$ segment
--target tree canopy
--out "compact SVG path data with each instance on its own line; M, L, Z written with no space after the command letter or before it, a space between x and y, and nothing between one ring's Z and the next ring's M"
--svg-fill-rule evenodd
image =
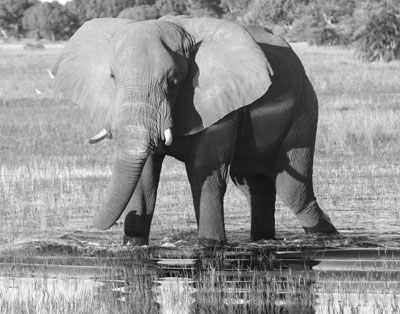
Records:
M154 6L148 5L149 4L144 4L142 5L138 5L134 7L127 8L120 12L121 13L117 16L120 18L131 19L135 21L141 21L151 19L156 19L160 17L158 9Z
M397 43L399 36L398 31L400 23L400 0L366 0L362 1L352 0L72 0L63 5L56 2L48 3L43 3L36 0L0 0L0 36L26 36L47 37L53 39L64 39L70 36L85 22L93 18L110 17L121 17L136 20L154 19L164 15L188 15L196 17L205 16L227 19L244 24L260 24L270 28L277 33L292 41L306 41L317 44L326 45L346 45L354 43L360 43L364 50L371 46L370 41L375 42L372 46L381 49L391 48L391 56L399 58ZM369 54L374 55L373 59L391 59L382 52L373 54L370 50Z
M27 9L36 4L38 4L38 0L0 0L0 26L3 31L7 37L7 32L9 32L13 35L18 35L22 30L22 19Z
M80 24L82 24L85 22L94 18L111 17L117 17L124 9L146 4L153 5L155 1L153 0L73 0L66 3L66 7L72 14L76 15Z

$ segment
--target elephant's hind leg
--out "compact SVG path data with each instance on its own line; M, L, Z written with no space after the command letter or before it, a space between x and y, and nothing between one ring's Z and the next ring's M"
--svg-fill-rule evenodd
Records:
M318 204L314 195L311 178L303 177L296 172L296 167L292 168L289 164L288 167L278 174L276 180L276 187L277 193L283 201L295 214L306 233L335 233L336 229L332 224L328 216L323 212Z
M294 114L295 119L278 152L275 165L276 175L275 181L277 193L285 203L296 215L306 233L336 233L337 231L326 214L321 209L318 204L314 195L312 178L313 172L313 162L318 114L318 102L314 91L308 79L305 84L301 101L298 105L297 110Z
M162 163L164 156L162 155L150 155L147 160L136 188L127 206L126 210L128 213L125 218L124 231L124 244L128 243L135 245L147 245L149 240L150 229L154 211Z
M275 209L276 193L274 183L267 177L262 175L242 176L232 175L232 179L236 186L242 191L249 203L251 211L251 241L274 239L275 235Z
M321 209L318 204L314 195L312 178L313 156L314 151L311 146L307 147L306 143L297 147L290 148L283 146L278 156L277 161L278 165L275 183L277 193L282 200L296 215L306 233L336 233L337 231L326 214ZM286 140L286 143L294 142L299 143L298 139L294 140L290 137L301 133L292 132ZM302 137L307 139L307 134Z

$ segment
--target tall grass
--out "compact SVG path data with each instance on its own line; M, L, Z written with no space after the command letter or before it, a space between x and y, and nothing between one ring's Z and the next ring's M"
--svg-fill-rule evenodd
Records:
M372 278L359 279L357 274L342 274L321 280L317 277L309 278L283 271L272 273L261 271L242 272L241 270L226 272L209 268L196 275L180 273L181 277L167 279L149 274L138 269L128 268L123 276L114 276L92 279L67 276L54 278L9 278L0 277L0 313L24 314L29 313L43 314L90 313L125 313L129 314L156 313L166 314L215 313L221 314L278 313L296 314L317 313L399 313L399 283L394 278L390 279L390 269L387 270L387 280L376 281Z
M51 68L61 49L46 49L40 52L27 52L21 49L0 47L0 111L1 156L0 175L0 216L3 222L0 227L0 245L31 236L39 237L72 232L77 229L89 230L90 220L100 203L109 177L113 146L108 142L90 146L84 141L96 132L87 121L87 116L78 108L58 95L46 70ZM320 107L314 172L315 190L320 203L332 218L339 229L352 230L357 222L363 231L378 232L389 226L393 232L398 215L399 201L397 188L400 179L398 155L400 151L400 107L398 93L398 82L400 78L400 63L364 63L355 59L352 51L335 48L311 47L295 43L294 48L302 60L319 97ZM151 238L156 242L166 237L177 239L196 236L196 225L190 193L183 165L168 157L163 168ZM229 238L238 242L249 241L249 213L245 199L229 184L226 200L226 226ZM301 229L291 213L278 200L277 223L278 236L285 237L302 233ZM114 237L121 232L118 226L109 236ZM43 92L38 95L35 88Z
M72 245L89 250L101 246L108 252L120 250L122 230L120 224L108 232L94 233L90 227L90 219L99 206L109 177L113 146L108 143L90 146L84 141L98 130L92 129L82 111L60 97L53 89L53 82L45 72L56 60L60 49L46 49L40 52L27 52L20 49L0 47L0 157L0 247L13 249L22 241L48 241L67 248ZM319 128L317 140L314 175L315 191L320 203L342 233L349 236L345 245L379 245L387 247L398 247L400 166L398 156L400 149L400 108L398 90L400 78L400 62L367 64L354 60L352 51L335 48L308 47L297 43L294 47L302 60L320 98ZM319 296L303 279L294 277L282 283L282 277L257 272L244 283L234 283L216 270L211 270L195 278L197 305L193 305L198 313L315 313L357 313L368 292L358 288L345 279L324 288L326 293ZM33 277L29 285L21 281L0 280L0 313L53 313L157 313L161 305L154 303L155 283L151 279L133 273L122 279L125 291L129 291L123 302L117 301L121 297L113 292L89 285L77 284L66 285ZM196 223L188 184L183 165L168 158L163 167L156 211L152 227L151 243L176 243L196 238ZM243 243L248 242L250 225L246 200L229 184L225 205L226 228L229 240ZM278 200L276 221L278 240L272 245L283 245L301 240L302 231L292 213ZM370 301L371 311L377 313L395 313L398 309L397 295L389 295L389 288L382 293L382 298ZM167 300L173 293L184 294L183 304L175 302L168 305L173 309L184 310L190 303L193 290L189 287L185 290L163 291ZM244 304L234 304L239 295ZM360 295L358 299L348 299L351 294ZM87 231L84 235L73 233L77 230ZM18 273L11 272L7 275L18 277Z
M393 62L389 64L381 62L371 63L362 62L356 59L353 51L332 47L327 48L315 47L309 47L299 44L294 46L304 64L319 97L320 113L317 147L318 152L330 154L379 154L383 153L393 155L398 154L400 150L399 140L400 132L400 91L396 82L400 79L400 62Z

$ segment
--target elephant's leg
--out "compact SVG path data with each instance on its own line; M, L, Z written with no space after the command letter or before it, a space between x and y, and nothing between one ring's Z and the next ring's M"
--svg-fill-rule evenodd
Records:
M143 169L140 179L134 192L126 208L128 212L125 219L124 230L124 245L128 242L131 244L140 245L144 245L148 244L151 224L155 205L160 174L164 155L150 155L147 160Z
M311 172L305 169L301 170L302 167L308 168L308 166L297 161L291 160L286 168L276 176L276 187L277 193L284 202L296 215L306 233L336 233L336 230L329 218L321 209L318 204L314 195L312 183ZM288 153L289 158L293 157L297 155L303 156L308 153L304 149L296 149Z
M337 231L326 214L321 209L318 204L314 195L312 178L313 170L313 161L315 144L318 113L318 102L314 91L309 81L307 80L304 87L301 101L297 107L297 112L293 113L294 120L291 128L282 143L276 159L276 179L275 181L277 193L281 198L293 211L302 225L306 233L336 233Z
M215 170L206 177L204 177L206 170L201 167L196 167L191 169L187 168L188 175L191 186L194 206L198 227L198 238L210 244L218 244L226 242L225 226L224 221L224 214L223 199L226 191L227 183L227 177L228 169L222 165L221 167Z
M262 175L240 176L232 175L232 179L237 187L243 192L250 205L251 213L251 240L256 241L266 239L274 239L275 235L275 209L276 193L274 183L267 177Z
M205 240L210 244L226 242L223 200L226 190L230 165L235 148L237 139L238 125L238 118L237 113L229 115L217 124L211 126L202 132L192 136L191 143L191 148L185 161L188 177L191 187L198 228L198 239Z

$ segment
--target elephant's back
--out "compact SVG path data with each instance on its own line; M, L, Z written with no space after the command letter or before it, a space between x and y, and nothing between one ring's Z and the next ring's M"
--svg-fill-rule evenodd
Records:
M276 35L269 29L259 25L245 25L246 28L256 41L264 53L270 64L274 74L271 76L272 84L267 92L270 94L274 94L276 97L287 92L288 89L292 89L297 97L301 91L302 85L305 74L304 68L301 61L288 43L282 38Z
M274 46L290 48L290 46L284 39L279 36L274 34L271 30L265 27L258 25L251 24L249 25L244 25L244 26L249 33L253 36L257 43L262 44L266 44Z

